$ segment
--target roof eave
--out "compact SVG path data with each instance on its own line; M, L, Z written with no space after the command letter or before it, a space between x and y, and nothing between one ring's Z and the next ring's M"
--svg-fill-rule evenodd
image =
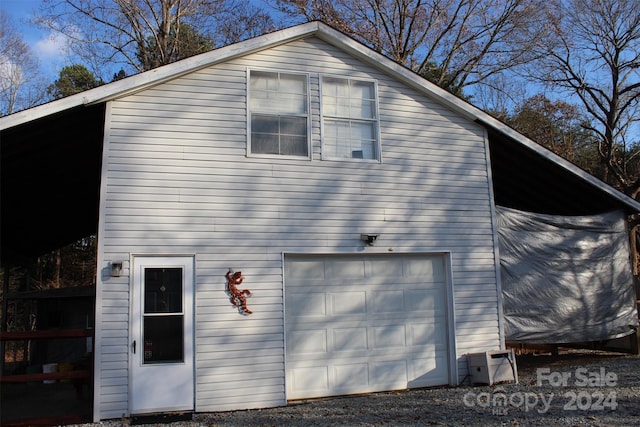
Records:
M109 101L144 90L151 87L229 59L312 35L317 32L320 25L317 21L304 24L267 34L245 41L220 48L145 72L70 96L25 110L0 118L0 130L8 129L40 118L76 107L86 105L92 105Z

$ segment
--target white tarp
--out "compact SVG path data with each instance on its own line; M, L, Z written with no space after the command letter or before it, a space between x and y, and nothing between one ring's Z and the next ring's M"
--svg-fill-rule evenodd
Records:
M623 212L613 212L600 215L574 217L537 214L500 207L497 210L505 332L506 340L512 342L545 343L566 343L605 340L631 334L638 323L631 267L628 236Z

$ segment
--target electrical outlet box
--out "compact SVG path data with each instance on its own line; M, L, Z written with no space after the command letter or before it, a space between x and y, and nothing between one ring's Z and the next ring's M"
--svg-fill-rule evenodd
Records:
M467 362L472 384L482 384L491 385L502 382L513 382L518 383L517 367L513 349L508 350L490 351L482 353L473 353L467 354Z

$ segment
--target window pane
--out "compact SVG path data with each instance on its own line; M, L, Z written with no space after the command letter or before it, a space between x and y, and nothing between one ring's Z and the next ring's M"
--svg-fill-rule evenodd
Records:
M338 129L337 122L333 121L327 119L326 121L325 119L324 130L324 138L327 139L333 139L333 140L337 139L337 135Z
M144 299L144 307L145 313L182 313L182 268L145 268Z
M352 81L351 90L351 98L356 98L368 100L374 100L374 95L373 84L372 82Z
M277 134L264 134L256 133L252 132L251 139L252 148L252 152L262 154L279 154L279 138Z
M355 99L351 101L350 116L348 116L352 118L367 119L375 119L375 102L368 100Z
M334 116L349 117L349 94L348 81L346 80L331 78L325 78L323 81L322 92L323 90L323 114L330 116Z
M306 132L307 128L306 118L291 117L280 117L280 134L291 135L306 136Z
M307 77L303 75L270 72L250 71L250 97L249 104L251 115L251 152L263 154L308 155L308 138L307 134L308 124L307 109L308 111Z
M143 321L144 364L179 362L183 362L183 315L161 315L159 316L144 316Z
M324 155L326 156L333 157L337 157L337 140L334 138L326 137L323 141L323 145Z
M278 117L259 115L253 115L252 117L251 126L252 132L259 133L266 133L277 134L279 130Z
M334 114L338 117L351 117L350 106L350 102L348 98L337 98L336 101L336 114Z
M355 140L363 140L365 139L370 140L374 139L374 129L372 123L355 123L351 122L351 138Z
M337 139L340 140L349 141L351 138L351 133L350 126L349 122L344 121L337 121L339 122L335 122L335 134Z
M376 146L375 129L372 123L363 123L351 122L351 144L354 149L359 149L362 153L361 158L368 159L372 159L376 158L376 152L375 148Z
M336 79L331 78L327 77L322 78L322 92L324 96L336 96Z
M285 93L292 94L300 94L298 95L306 94L306 77L302 75L294 75L280 74L280 83L279 92L285 94Z
M285 74L251 71L250 85L251 93L250 107L252 111L271 112L285 114L305 114L307 111L307 89L306 77L302 75L289 75Z
M324 145L325 155L332 157L373 159L377 159L377 150L376 152L377 141L375 137L375 124L367 122L363 123L348 121L331 120L325 119L324 138Z
M374 159L378 158L377 148L378 144L375 87L374 83L349 79L327 77L322 79L322 108L324 125L323 130L323 154L330 157Z
M308 156L307 129L307 122L306 118L294 117L279 117L275 116L255 115L252 120L252 151L256 153L265 154L299 155Z
M286 136L282 136L280 143L280 154L285 155L291 155L308 156L308 151L306 137Z
M347 98L349 97L349 81L345 79L332 78L330 80L333 87L334 92L333 96Z
M277 103L275 103L274 99L268 97L266 91L265 93L257 92L252 92L252 98L250 103L250 107L252 111L268 112L277 112Z
M362 158L367 159L376 159L377 157L376 149L377 145L375 140L367 141L363 140L361 145L362 157Z
M270 72L252 71L250 84L251 90L270 91L277 91L277 73Z
M346 158L351 158L351 132L349 123L347 122L331 120L325 120L325 137L324 144L325 154L331 157Z
M279 113L284 114L305 114L307 111L307 99L306 95L290 94L281 94L278 101L277 105L277 109Z
M327 138L324 142L323 147L325 151L325 155L330 157L341 158L350 158L352 157L350 145L344 140L339 140L331 138Z

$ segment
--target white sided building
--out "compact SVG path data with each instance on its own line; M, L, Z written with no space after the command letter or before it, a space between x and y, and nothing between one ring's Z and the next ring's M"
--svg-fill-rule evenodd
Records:
M311 22L216 50L0 119L0 128L9 143L36 144L63 165L69 156L71 175L59 173L60 202L77 197L78 205L35 219L18 212L14 218L37 223L33 231L55 239L54 227L98 234L98 273L96 281L93 420L171 411L205 412L282 406L295 399L421 387L459 384L468 374L465 354L505 349L496 205L563 214L585 214L621 209L628 213L640 211L640 205L566 162L472 106L324 24ZM9 232L3 245L11 250L35 250L16 231L15 239ZM229 285L228 271L240 272L243 278Z

